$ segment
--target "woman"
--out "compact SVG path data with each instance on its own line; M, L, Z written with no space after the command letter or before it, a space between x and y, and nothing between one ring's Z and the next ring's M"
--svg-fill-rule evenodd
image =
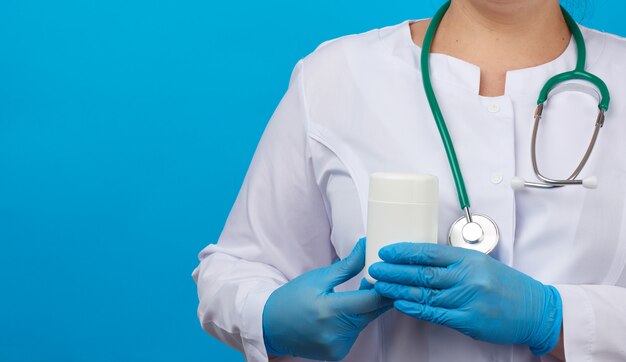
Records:
M577 49L557 0L453 0L437 31L429 58L432 82L450 131L475 211L489 215L500 225L500 244L489 256L450 246L399 243L380 251L383 261L368 270L378 281L375 286L361 285L364 235L369 174L377 171L437 174L440 184L440 235L447 235L447 227L460 216L457 196L448 163L422 84L420 54L429 20L411 21L325 42L295 66L288 90L268 124L219 241L202 251L200 265L194 272L200 300L198 313L204 330L241 351L253 362L284 355L284 361L325 360L368 361L445 361L626 360L626 162L626 39L583 28L588 54L586 68L607 82L613 101L596 146L582 176L596 175L601 183L594 191L575 186L544 190L512 190L507 183L516 176L533 177L530 146L537 96L548 78L576 67ZM566 178L580 161L593 130L599 100L584 92L554 94L547 107L538 142L539 166L549 177Z

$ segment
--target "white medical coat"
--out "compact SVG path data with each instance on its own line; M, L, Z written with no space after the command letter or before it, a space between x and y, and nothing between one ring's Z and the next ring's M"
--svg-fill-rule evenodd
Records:
M358 239L365 234L369 175L374 172L411 172L438 175L440 182L439 242L445 244L449 225L462 215L444 149L423 90L419 65L420 49L411 39L410 19L402 23L328 41L297 63L290 79L289 88L269 121L217 244L207 246L200 254L201 263L194 272L200 301L198 314L204 330L227 344L243 351L248 361L267 361L262 334L262 311L267 298L278 287L306 271L331 264L335 256L346 257ZM479 95L480 69L462 60L442 54L431 55L433 83L460 161L473 211L491 216L499 226L502 238L492 257L546 284L555 285L563 297L565 350L568 361L626 361L626 39L583 28L588 50L587 69L606 81L613 100L595 149L581 176L597 175L600 187L591 191L578 186L549 190L526 189L515 193L508 184L515 175L535 181L530 158L530 139L536 102L540 89L551 76L574 69L577 54L574 40L560 57L540 66L507 72L505 96L488 98ZM477 341L449 328L423 322L392 310L370 324L360 335L345 361L363 362L372 361L537 361L526 346L496 345ZM597 113L597 100L581 91L555 95L546 106L539 136L539 166L548 177L566 178L574 170L589 143ZM338 290L357 289L360 276L341 286ZM282 361L305 361L286 356Z

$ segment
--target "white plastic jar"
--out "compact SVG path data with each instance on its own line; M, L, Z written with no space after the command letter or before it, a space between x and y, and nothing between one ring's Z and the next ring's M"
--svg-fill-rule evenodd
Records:
M437 243L439 195L438 180L436 176L424 174L392 173L375 173L370 176L368 203L365 277L371 283L376 282L368 273L369 266L381 260L378 255L379 250L385 246L399 242Z

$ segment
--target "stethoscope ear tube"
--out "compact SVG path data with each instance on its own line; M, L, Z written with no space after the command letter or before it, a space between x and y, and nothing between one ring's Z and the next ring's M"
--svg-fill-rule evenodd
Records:
M583 180L576 179L586 164L589 159L597 140L600 129L603 127L605 118L605 111L601 108L596 119L594 130L590 143L583 157L576 168L567 179L559 180L549 178L543 175L539 169L538 164L536 147L539 124L542 118L544 109L544 104L539 104L536 109L534 122L531 139L531 157L533 169L537 177L543 183L538 183L526 182L520 183L519 179L511 181L514 189L520 185L530 187L547 189L571 185L582 185L586 188L593 189L597 187L597 177L590 177Z

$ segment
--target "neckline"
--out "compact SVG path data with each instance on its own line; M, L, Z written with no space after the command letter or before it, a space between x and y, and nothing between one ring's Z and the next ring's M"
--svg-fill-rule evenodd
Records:
M576 68L577 50L575 38L571 34L569 44L564 51L557 57L545 63L534 66L507 71L504 95L493 97L480 96L484 98L499 98L514 93L539 92L534 89L540 87L552 76ZM442 53L431 53L431 77L461 86L479 96L481 68L479 66L462 59ZM421 74L420 60L422 48L413 41L410 25L415 22L427 20L427 18L422 19L407 19L400 25L404 27L403 38L417 58L416 66ZM581 27L581 30L585 36L585 29Z

